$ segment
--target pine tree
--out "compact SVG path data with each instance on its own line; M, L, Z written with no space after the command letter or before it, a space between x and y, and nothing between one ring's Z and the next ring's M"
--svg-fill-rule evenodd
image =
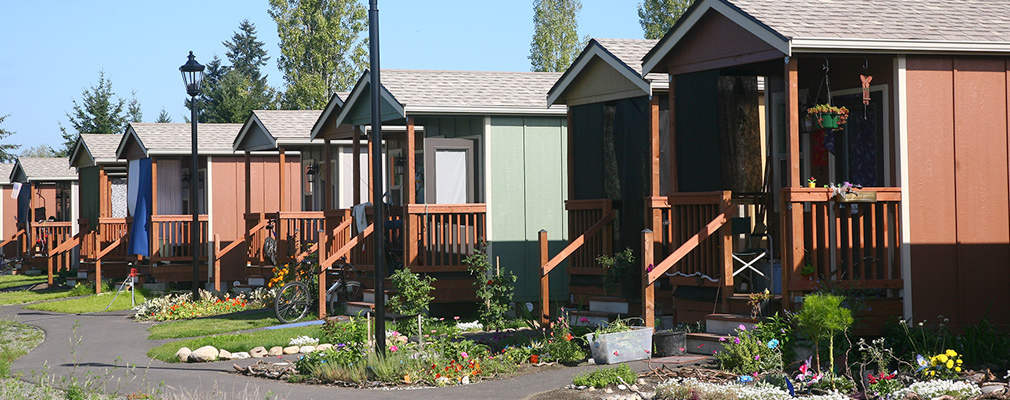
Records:
M136 91L131 91L131 99L128 104L127 117L127 122L142 122L143 119L140 102L136 97Z
M531 70L541 72L561 72L567 69L577 56L588 41L588 37L579 40L577 16L582 7L580 0L534 0L534 23L535 29L530 49Z
M128 114L124 112L125 100L121 98L116 97L112 90L112 81L106 78L104 71L100 71L98 83L82 91L82 103L73 100L73 113L67 111L66 115L71 125L70 130L61 123L59 125L64 141L63 149L59 150L59 155L69 155L80 133L101 134L121 134L125 128L128 120Z
M640 19L640 23L644 31L644 35L646 39L661 39L690 6L695 0L644 0L638 7L638 14Z
M264 42L257 40L257 37L255 25L246 19L239 24L239 31L235 32L231 40L222 42L227 49L226 56L232 64L232 69L237 70L253 81L259 81L267 77L261 75L260 68L266 65L270 57L267 56L267 52L264 48Z
M283 72L287 87L283 96L283 106L288 109L323 109L333 93L350 88L367 63L367 39L364 34L367 28L367 14L364 6L358 0L271 0L268 12L277 24L281 53L278 59L279 69Z
M11 162L15 160L17 156L14 152L21 147L20 145L8 143L3 139L14 134L15 132L0 127L0 162ZM0 116L0 123L2 123L10 114Z
M221 43L227 48L226 56L233 65L227 66L223 65L221 60L216 56L206 67L201 93L197 100L200 110L199 122L224 123L244 123L254 109L274 109L275 90L268 85L266 76L261 74L260 69L269 59L261 41L257 41L255 25L244 19L230 40Z
M163 107L158 117L155 121L155 123L169 123L173 122L171 117L165 109L164 107Z

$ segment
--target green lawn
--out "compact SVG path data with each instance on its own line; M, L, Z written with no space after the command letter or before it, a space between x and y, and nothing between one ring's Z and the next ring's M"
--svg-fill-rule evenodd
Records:
M280 323L275 316L273 309L264 309L253 312L232 314L196 319L165 322L153 326L148 329L151 333L149 339L183 338L196 337L238 331L275 325Z
M47 281L47 276L8 275L0 276L0 289L4 289L17 286L41 283Z
M112 302L112 304L106 311L115 311L132 309L134 306L131 302L131 297L129 292L120 293L113 303L114 292L105 292L99 295L94 295L70 299L41 303L27 306L24 308L47 311L76 314L81 313L97 312L101 311ZM136 294L136 305L141 305L147 298L139 290Z
M316 325L312 326L271 330L264 330L247 333L231 334L203 337L172 342L154 348L147 352L149 357L167 362L178 362L174 355L182 347L187 347L191 349L196 349L203 346L209 345L232 352L246 352L257 346L263 346L268 349L274 346L287 346L291 338L305 335L318 338L322 335L321 327Z
M56 299L73 296L74 294L71 289L62 288L60 289L50 289L38 291L24 291L4 292L0 293L0 305L8 305L29 303Z

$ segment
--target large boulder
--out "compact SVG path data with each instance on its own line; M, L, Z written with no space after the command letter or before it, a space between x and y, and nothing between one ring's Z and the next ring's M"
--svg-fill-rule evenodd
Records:
M216 347L212 346L204 346L195 350L190 354L188 358L190 362L206 362L218 360L217 359L219 355L219 351Z
M187 362L189 357L192 352L192 350L186 347L182 347L175 353L175 357L181 362Z
M268 354L267 350L262 346L257 346L249 351L250 356L253 358L262 358Z
M274 356L278 357L283 355L283 347L279 346L275 346L270 349L268 353L270 356Z

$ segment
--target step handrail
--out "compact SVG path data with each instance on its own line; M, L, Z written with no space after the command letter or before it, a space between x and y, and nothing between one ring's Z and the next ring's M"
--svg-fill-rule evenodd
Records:
M330 268L336 261L345 256L354 247L361 241L368 237L374 230L374 223L367 225L366 229L361 232L352 238L332 255L324 260L320 261L320 267L324 270ZM346 221L349 227L350 222ZM340 226L344 226L343 222Z
M550 319L549 294L549 273L578 249L585 244L586 238L593 236L600 231L611 222L612 222L616 214L616 209L610 208L608 203L604 207L609 208L609 211L605 213L601 219L583 233L574 239L560 252L552 258L548 260L548 244L547 231L542 229L539 233L539 242L541 262L541 285L540 289L541 301L541 322L545 327Z
M688 239L672 253L661 262L653 267L650 271L646 269L648 279L646 284L651 285L683 258L696 248L701 242L715 233L724 225L729 222L731 214L734 213L734 206L730 205L725 209L697 233Z

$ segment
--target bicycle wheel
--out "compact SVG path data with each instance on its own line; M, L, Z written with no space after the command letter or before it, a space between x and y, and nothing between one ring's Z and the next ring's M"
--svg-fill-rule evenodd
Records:
M301 282L296 281L288 283L280 290L275 298L275 312L277 319L283 323L290 323L295 322L304 317L308 312L311 302L311 297L308 286Z

